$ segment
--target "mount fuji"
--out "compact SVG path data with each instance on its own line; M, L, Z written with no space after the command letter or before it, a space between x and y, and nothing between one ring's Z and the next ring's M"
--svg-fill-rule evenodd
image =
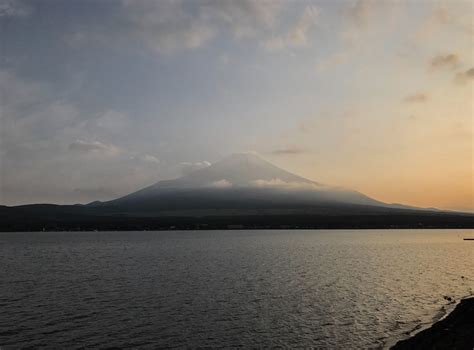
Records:
M474 227L474 215L384 203L356 191L322 184L291 173L274 165L251 153L238 153L230 156L207 167L195 171L177 179L160 181L150 186L116 199L103 202L96 201L85 205L69 205L35 204L12 207L0 206L0 231L55 230L122 230L264 228L375 228Z
M335 187L327 186L291 173L276 166L251 153L238 153L230 156L203 169L198 170L178 179L161 181L138 191L117 199L100 204L104 206L129 207L134 209L161 210L195 209L252 208L266 209L277 208L286 208L291 209L325 204L352 204L382 206L386 204L370 198L358 192ZM93 205L99 205L96 201Z

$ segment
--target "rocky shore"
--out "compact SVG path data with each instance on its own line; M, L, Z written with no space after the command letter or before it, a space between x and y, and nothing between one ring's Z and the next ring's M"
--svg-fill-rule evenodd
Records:
M391 348L392 350L423 349L465 349L474 350L474 298L468 298L462 300L450 314L445 318L439 321L429 328L420 332L408 339L400 341Z

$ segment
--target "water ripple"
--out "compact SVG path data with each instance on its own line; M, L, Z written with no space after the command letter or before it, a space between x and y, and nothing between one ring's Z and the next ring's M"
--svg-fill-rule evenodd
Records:
M393 341L442 317L455 301L473 290L474 272L471 265L474 258L474 245L463 242L461 238L466 232L457 230L375 231L222 231L202 232L56 233L0 234L0 308L0 346L63 348L98 347L102 348L245 347L381 348Z

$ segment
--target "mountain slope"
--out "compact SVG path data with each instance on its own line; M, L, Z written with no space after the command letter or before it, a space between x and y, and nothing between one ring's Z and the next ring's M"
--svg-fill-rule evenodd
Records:
M319 206L332 203L384 206L387 204L375 200L358 192L323 185L286 171L268 162L253 154L245 153L232 155L206 168L198 170L178 179L162 181L138 191L117 199L101 204L118 207L128 207L134 210L165 210L221 208L258 208L262 209L275 208L293 208Z

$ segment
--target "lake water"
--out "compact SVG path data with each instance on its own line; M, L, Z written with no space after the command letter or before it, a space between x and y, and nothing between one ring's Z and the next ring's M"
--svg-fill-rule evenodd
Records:
M265 346L343 348L383 348L415 328L432 323L453 305L443 296L459 299L472 293L474 286L474 242L462 241L463 237L474 236L473 230L400 230L292 231L273 231L106 232L72 233L0 233L0 346L11 347L138 347L258 347Z

